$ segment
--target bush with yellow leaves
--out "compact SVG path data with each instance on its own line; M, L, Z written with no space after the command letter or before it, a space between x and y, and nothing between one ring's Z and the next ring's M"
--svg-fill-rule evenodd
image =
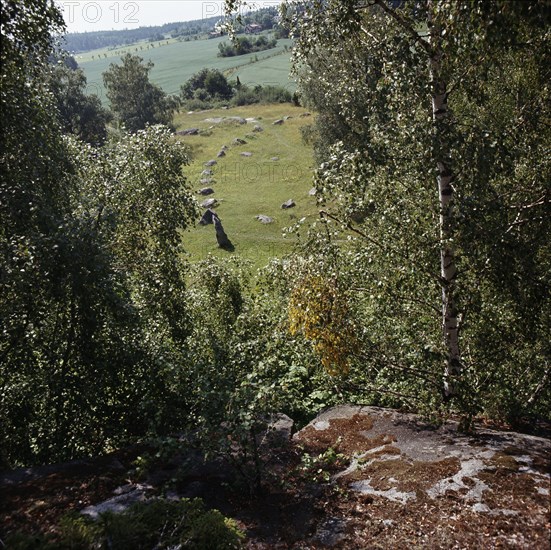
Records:
M358 346L355 327L350 317L350 311L345 294L338 287L338 281L334 279L327 279L317 275L307 275L298 280L292 291L288 309L289 323L289 332L293 335L300 333L312 344L315 351L319 356L322 364L329 374L333 376L347 374L350 367L350 360Z

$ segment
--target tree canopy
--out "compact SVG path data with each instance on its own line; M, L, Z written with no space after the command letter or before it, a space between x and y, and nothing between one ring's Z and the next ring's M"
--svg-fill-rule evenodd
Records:
M133 132L144 128L148 124L162 124L169 125L172 120L173 112L177 106L173 99L168 97L159 86L151 83L149 79L149 73L153 66L152 62L144 63L142 58L136 55L127 54L121 59L122 65L111 64L108 70L103 75L106 93L111 105L112 110L120 122L128 131Z

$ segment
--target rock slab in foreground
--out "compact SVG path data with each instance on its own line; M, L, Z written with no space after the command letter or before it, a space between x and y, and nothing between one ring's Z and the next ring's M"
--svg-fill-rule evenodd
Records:
M322 452L331 447L351 458L348 467L333 476L333 480L346 484L348 488L359 493L405 505L426 500L449 499L451 494L473 512L510 516L524 513L521 504L523 495L537 502L543 497L549 498L549 458L551 443L548 439L519 433L479 429L472 436L457 432L457 423L449 422L436 429L421 420L418 416L375 407L340 406L325 411L292 438L311 451ZM512 500L507 494L500 498L501 487L506 481L520 498Z

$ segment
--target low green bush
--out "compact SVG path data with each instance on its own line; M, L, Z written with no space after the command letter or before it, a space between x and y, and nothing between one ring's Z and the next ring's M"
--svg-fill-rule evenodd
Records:
M183 499L179 501L155 500L137 503L121 514L108 513L100 515L100 520L96 522L77 514L66 515L59 523L59 536L28 535L19 533L10 536L6 541L6 547L15 550L130 550L159 550L173 548L186 548L198 550L228 550L240 548L244 535L238 528L234 520L226 518L218 510L206 510L201 499Z

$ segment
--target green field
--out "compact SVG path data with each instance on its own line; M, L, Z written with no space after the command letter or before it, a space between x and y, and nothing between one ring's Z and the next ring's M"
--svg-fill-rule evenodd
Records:
M280 257L291 250L296 239L294 235L284 237L283 230L304 217L307 223L317 217L316 199L308 195L312 185L313 156L311 148L302 142L300 127L313 121L311 117L299 117L305 110L289 104L255 105L226 110L214 110L178 115L175 120L178 129L198 128L205 132L199 135L178 138L190 146L193 158L192 163L185 171L195 190L208 186L215 190L213 197L220 201L216 210L230 239L235 246L235 252L229 253L218 248L213 225L197 226L184 233L185 247L191 261L197 261L211 254L224 257L233 254L252 261L255 266L262 267L273 257ZM230 116L254 117L257 122L212 124L204 119ZM212 168L214 183L200 184L201 173L205 168L204 163L215 158L218 164ZM275 222L266 226L254 218L261 214L273 218ZM281 204L290 199L296 201L296 207L288 210L281 209ZM217 159L217 154L223 145L229 146L225 157ZM279 127L272 124L275 120L286 116L292 116ZM248 141L245 145L231 145L235 137ZM251 132L255 124L261 125L265 131L257 133ZM252 157L241 157L242 152L252 152ZM196 195L199 203L209 198ZM271 159L279 156L277 162Z
M218 38L186 41L168 40L154 43L154 47L150 47L149 43L141 42L134 45L113 49L102 49L84 53L76 56L76 60L85 73L88 81L88 92L96 94L105 102L105 92L103 84L102 73L106 71L111 63L120 63L120 57L127 53L139 55L146 61L151 61L155 64L150 74L151 80L160 86L168 94L179 94L180 86L194 74L206 67L218 69L232 77L239 75L242 82L251 85L277 84L285 87L292 92L296 89L295 83L289 79L290 61L290 51L284 49L291 47L291 39L280 39L276 48L252 54L225 58L217 57L219 43L230 40L226 36Z

